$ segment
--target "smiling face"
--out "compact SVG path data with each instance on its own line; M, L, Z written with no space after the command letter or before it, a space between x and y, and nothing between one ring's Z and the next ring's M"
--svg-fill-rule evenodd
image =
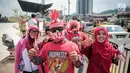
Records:
M106 28L102 27L96 27L94 32L95 42L105 44L107 41L108 43L108 32Z
M101 43L105 42L106 36L106 32L105 34L104 30L100 30L97 35L97 40L100 44Z
M37 29L31 29L29 32L30 37L33 39L37 37L39 32L38 31Z

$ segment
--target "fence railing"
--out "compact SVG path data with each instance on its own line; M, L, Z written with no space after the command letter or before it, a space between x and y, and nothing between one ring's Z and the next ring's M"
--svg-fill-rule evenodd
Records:
M124 52L125 57L125 61L123 61L119 60L118 65L112 64L110 71L112 73L127 73L128 68L129 60L130 55L128 50L126 50L125 54Z

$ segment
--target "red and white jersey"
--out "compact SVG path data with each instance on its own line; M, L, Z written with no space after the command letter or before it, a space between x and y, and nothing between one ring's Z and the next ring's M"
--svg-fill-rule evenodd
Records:
M72 46L74 46L74 48L78 55L79 54L80 56L80 53L78 49L78 46L74 43L70 42L72 41L69 41L65 42L61 44L55 44L52 42L46 44L42 49L40 53L40 56L45 62L46 60L45 65L46 65L45 69L45 73L74 73L74 66L70 57L70 53L72 52Z

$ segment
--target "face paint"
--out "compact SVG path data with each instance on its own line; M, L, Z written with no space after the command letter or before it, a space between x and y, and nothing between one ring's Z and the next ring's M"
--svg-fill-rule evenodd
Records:
M64 32L65 31L60 31L56 30L56 32L52 33L54 32L50 32L50 35L51 37L54 41L55 42L63 41L65 37Z
M71 26L71 30L74 34L78 33L79 30L78 29L76 25L72 25L74 26Z

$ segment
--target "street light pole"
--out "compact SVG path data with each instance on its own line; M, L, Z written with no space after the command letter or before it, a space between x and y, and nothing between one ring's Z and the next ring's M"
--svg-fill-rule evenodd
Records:
M64 7L64 15L66 15L66 7Z
M68 0L68 15L70 15L70 0Z
M62 5L61 7L62 15L64 15L64 12L63 14L64 10Z

